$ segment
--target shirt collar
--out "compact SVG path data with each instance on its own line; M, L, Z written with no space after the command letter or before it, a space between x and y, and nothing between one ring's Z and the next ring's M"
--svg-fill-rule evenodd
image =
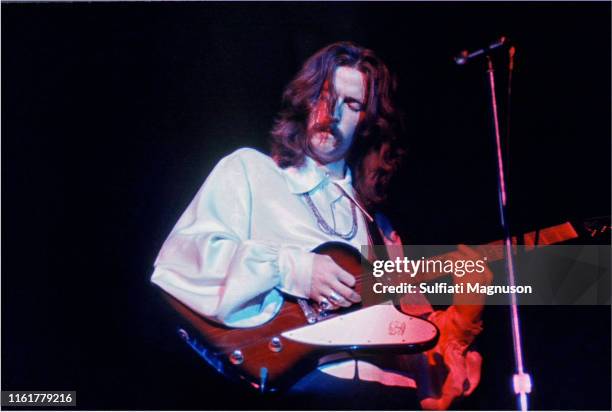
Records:
M323 166L317 164L315 160L305 155L305 163L300 167L290 167L283 170L285 179L291 193L296 194L300 194L309 192L318 187L321 183L326 182L331 180L328 175ZM350 168L346 167L345 178L339 180L335 180L335 182L345 187L351 186L352 178Z

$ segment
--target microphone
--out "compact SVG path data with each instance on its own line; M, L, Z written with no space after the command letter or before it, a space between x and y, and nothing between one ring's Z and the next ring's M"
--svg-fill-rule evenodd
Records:
M471 52L464 50L458 55L454 58L455 63L459 65L463 65L475 58L479 56L483 56L487 55L494 50L504 46L507 46L509 42L506 36L502 36L495 42L489 45L484 48Z

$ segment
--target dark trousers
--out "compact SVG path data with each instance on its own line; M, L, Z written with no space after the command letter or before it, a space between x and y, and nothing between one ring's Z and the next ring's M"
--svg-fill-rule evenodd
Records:
M356 379L340 379L315 370L296 383L283 398L291 409L342 410L421 410L416 394L416 391L410 388L392 387L375 382L369 382Z

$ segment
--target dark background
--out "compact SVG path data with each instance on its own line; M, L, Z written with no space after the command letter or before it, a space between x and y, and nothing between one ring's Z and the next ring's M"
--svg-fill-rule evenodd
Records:
M406 242L425 244L476 243L501 238L498 221L494 158L486 79L482 60L461 68L450 59L461 50L483 47L504 33L517 44L513 91L509 166L512 224L516 232L610 213L610 3L523 3L508 4L319 3L198 3L2 4L2 390L78 390L78 409L163 409L274 408L280 405L243 392L216 376L179 342L165 319L156 291L148 282L157 250L217 160L241 145L267 150L267 137L284 88L306 58L327 43L350 39L375 50L400 78L399 101L407 115L409 155L388 211ZM610 306L598 307L522 307L526 363L534 378L533 407L543 409L610 409ZM512 409L515 405L509 389L512 366L507 308L491 306L485 314L486 329L479 341L485 361L480 389L459 407L478 409ZM506 57L497 57L499 104L506 110Z

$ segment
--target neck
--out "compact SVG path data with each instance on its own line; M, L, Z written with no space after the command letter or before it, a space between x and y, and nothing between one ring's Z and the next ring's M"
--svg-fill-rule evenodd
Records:
M345 159L341 159L337 161L320 166L329 174L332 179L340 179L344 178L345 174Z

